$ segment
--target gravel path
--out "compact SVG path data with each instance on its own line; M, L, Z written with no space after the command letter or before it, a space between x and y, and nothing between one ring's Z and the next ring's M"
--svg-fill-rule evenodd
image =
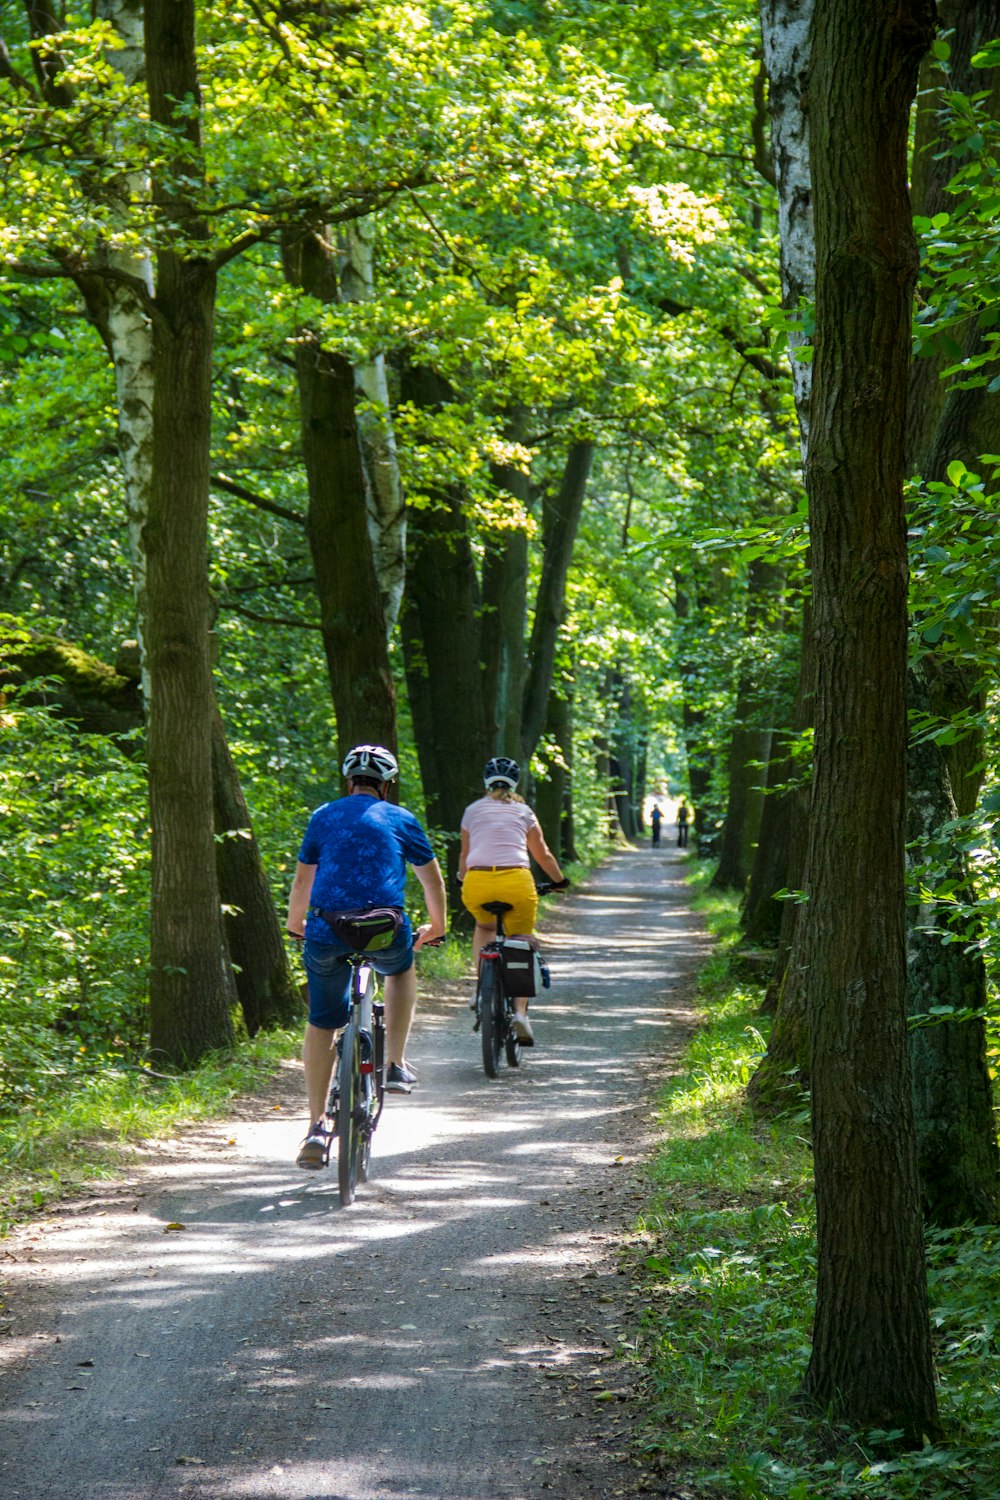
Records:
M423 1000L410 1051L422 1079L410 1098L391 1097L374 1146L372 1179L348 1211L339 1207L334 1174L303 1174L292 1163L305 1124L300 1068L290 1064L270 1095L242 1111L247 1118L212 1125L152 1152L128 1181L53 1214L0 1245L0 1265L10 1322L0 1340L0 1494L7 1500L384 1500L420 1495L439 1500L573 1500L634 1495L645 1483L623 1456L633 1412L626 1400L630 1370L614 1353L640 1311L616 1263L615 1246L643 1199L639 1166L648 1145L650 1087L667 1072L692 1023L690 982L709 945L687 902L677 855L669 849L616 854L589 881L549 908L543 931L555 987L533 1010L537 1041L519 1069L487 1082L463 987Z

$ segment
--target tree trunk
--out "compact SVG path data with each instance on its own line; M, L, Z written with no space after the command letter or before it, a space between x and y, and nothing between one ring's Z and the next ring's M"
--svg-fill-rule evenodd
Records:
M906 533L902 489L912 293L917 267L906 180L907 122L920 57L934 34L930 0L871 5L870 0L816 0L811 79L817 330L807 480L811 510L814 620L818 670L814 787L809 856L810 904L807 944L818 1243L817 1299L812 1354L804 1384L810 1397L852 1422L900 1429L914 1442L937 1430L905 1014L905 889L904 885L907 615Z
M366 498L373 560L380 592L387 639L391 638L401 606L405 580L406 552L406 510L391 414L385 356L379 353L354 367L355 386L360 405L357 414L358 433L366 483ZM346 302L367 302L374 299L374 218L368 217L347 223L343 232L346 260L340 284L340 297Z
M997 1149L991 1085L987 1070L984 1020L943 1021L911 1031L916 1127L925 1216L938 1226L994 1221L997 1207ZM914 360L910 377L909 458L928 481L944 481L949 462L957 458L976 469L982 451L995 452L1000 438L1000 397L984 386L962 391L940 378L952 355ZM913 1015L925 1015L935 1006L982 1012L986 1003L985 977L979 953L952 931L946 908L911 902L908 913L908 1008ZM909 746L909 841L924 848L954 816L974 811L982 778L983 734L981 729L942 749L928 742ZM961 163L940 142L941 78L936 66L928 66L922 81L913 158L913 189L916 211L929 217L952 206L947 184ZM948 88L971 93L983 83L992 83L992 113L1000 111L1000 86L992 73L977 77L970 60L980 46L1000 32L1000 0L951 1L938 7L943 25L951 31ZM950 719L970 709L983 713L985 696L981 675L947 657L931 653L910 672L910 709ZM970 875L959 851L945 876L967 887ZM982 347L982 331L974 319L965 335L968 353Z
M772 147L778 195L782 305L793 319L809 306L813 293L815 261L809 143L809 66L813 0L760 0L763 58L767 74ZM811 339L808 330L793 327L787 334L803 460L808 440L812 363L796 359L796 351Z
M187 248L182 255L167 245L158 253L156 315L154 326L153 466L148 517L144 533L147 574L146 655L149 675L148 734L152 857L150 1045L154 1054L182 1065L233 1041L231 1010L236 994L225 948L214 855L211 748L214 702L210 660L207 546L215 268ZM168 224L178 224L189 248L205 234L186 197L199 170L200 150L193 0L146 0L145 43L151 119L179 143L176 157L167 144L164 175L155 186L155 202Z
M758 673L752 658L743 662L739 677L729 758L727 807L722 831L719 863L711 884L717 889L746 890L763 813L764 786L770 751L773 696L758 685ZM773 603L784 582L784 573L759 558L750 563L747 581L746 633L751 640L759 636L773 612Z
M757 845L752 865L746 899L741 917L744 944L751 947L778 947L784 902L775 899L778 892L788 888L791 835L792 794L787 785L794 771L790 753L790 731L779 729L772 736Z
M536 782L535 811L547 841L560 862L575 859L567 813L571 791L572 741L570 714L570 700L568 692L552 690L544 734L544 749L539 753L545 769Z
M271 893L254 835L249 812L227 741L221 717L217 709L214 716L212 750L217 876L225 914L224 926L237 992L247 1030L252 1037L261 1028L296 1024L304 1018L299 988L291 973Z
M922 901L909 907L907 1001L910 1015L923 1020L910 1034L917 1146L925 1219L939 1228L968 1223L995 1223L998 1205L998 1153L991 1084L986 1059L986 979L982 957L966 933L952 931L946 914ZM957 815L941 750L931 741L910 745L908 759L910 778L907 843L918 851L941 839L941 828ZM919 665L910 669L910 707L926 712L929 692ZM968 888L969 875L962 852L957 849L941 877ZM932 1018L934 1006L970 1013L963 1019Z
M694 689L698 680L698 670L693 659L685 659L679 666L682 700L682 731L686 754L689 793L694 805L694 830L696 847L700 850L705 843L711 782L711 749L705 736L705 713L698 703ZM691 599L680 573L675 573L674 609L677 619L686 624L692 621Z
M522 525L489 532L486 537L482 570L483 609L481 626L486 747L489 753L517 755L521 742L521 719L527 663L525 634L528 569L528 535ZM526 511L529 507L530 479L524 472L506 466L494 469L494 481L498 489L512 495Z
M314 568L323 642L337 728L338 760L355 744L370 742L396 747L395 691L389 660L381 595L370 541L365 482L357 424L354 369L344 357L325 350L318 336L303 329L296 346L303 457L307 475L309 500L306 529ZM320 302L334 302L339 294L336 264L327 246L315 234L286 237L281 248L286 279Z
M525 765L529 762L544 727L555 662L558 634L564 614L566 583L583 506L594 452L594 443L578 439L571 445L558 494L547 497L543 511L544 554L528 654L530 664L524 694L521 733L520 758Z
M411 509L404 636L407 678L429 822L445 841L449 893L456 890L461 814L480 786L486 754L480 654L480 594L461 493L453 488L439 494L434 505ZM454 399L447 383L427 368L406 368L403 375L402 397L421 407L434 407Z

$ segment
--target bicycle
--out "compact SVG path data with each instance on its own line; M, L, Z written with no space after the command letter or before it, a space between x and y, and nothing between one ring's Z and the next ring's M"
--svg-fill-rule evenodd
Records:
M347 956L352 970L349 991L350 1012L348 1022L337 1043L338 1057L333 1071L326 1111L337 1143L339 1195L342 1206L347 1207L354 1201L357 1185L368 1181L372 1141L384 1106L386 1070L386 1034L384 1012L376 971L368 964L364 951L351 951ZM424 947L438 947L442 939L427 941ZM378 926L380 918L372 916L368 925Z
M499 1077L501 1057L505 1056L509 1067L519 1067L523 1042L516 1034L514 998L529 991L523 990L513 991L507 976L510 972L509 941L504 929L504 915L512 909L510 902L484 902L482 908L497 918L496 936L480 951L477 990L475 1029L480 1029L484 1070L488 1079ZM535 966L534 950L518 950L518 960L523 960L523 967ZM548 987L548 969L539 963L543 987ZM542 883L536 886L539 894L544 894L553 888L553 883ZM533 983L529 992L534 993Z
M354 1201L357 1184L368 1180L372 1140L383 1109L385 1089L385 1038L384 1003L380 998L375 971L367 964L363 953L350 953L349 960L352 970L349 994L351 1008L348 1023L338 1042L338 1058L334 1069L326 1111L338 1143L338 1181L341 1204L346 1207Z

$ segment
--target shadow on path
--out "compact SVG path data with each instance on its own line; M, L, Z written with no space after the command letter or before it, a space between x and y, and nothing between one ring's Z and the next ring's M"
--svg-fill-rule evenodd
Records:
M259 1117L197 1131L85 1212L56 1214L10 1241L5 1279L15 1324L0 1348L5 1391L0 1421L0 1493L8 1500L222 1500L384 1500L413 1494L444 1500L523 1500L632 1494L634 1481L614 1458L618 1417L604 1401L618 1378L613 1352L625 1329L613 1258L614 1235L642 1200L633 1172L646 1147L647 1092L691 1029L690 979L708 951L707 938L688 910L677 857L663 850L616 854L584 885L551 908L543 929L554 989L533 1007L538 1044L496 1082L486 1081L464 997L424 1002L412 1046L422 1082L408 1099L391 1097L375 1142L371 1180L348 1211L340 1208L332 1174L304 1174L292 1165L302 1127L299 1071L289 1069L289 1110L262 1107Z

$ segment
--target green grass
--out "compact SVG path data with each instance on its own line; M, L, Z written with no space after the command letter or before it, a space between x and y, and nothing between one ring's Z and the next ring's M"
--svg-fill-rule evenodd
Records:
M807 1122L801 1113L775 1122L757 1122L744 1103L743 1090L764 1044L759 990L729 978L729 954L736 935L733 903L712 893L698 902L720 939L716 954L703 975L700 1002L709 1019L686 1053L686 1072L667 1087L659 1105L660 1148L651 1169L650 1200L635 1229L632 1251L649 1311L631 1343L646 1376L646 1416L639 1444L644 1461L702 1500L935 1500L958 1496L995 1500L1000 1496L1000 1377L995 1320L1000 1321L1000 1229L975 1230L932 1236L928 1242L929 1286L941 1415L948 1442L913 1453L901 1452L886 1433L852 1432L822 1420L797 1397L808 1359L815 1276L816 1245Z
M266 1032L242 1044L238 1052L206 1059L192 1071L163 1078L138 1067L109 1065L95 1070L91 1077L72 1077L64 1091L51 1090L36 1108L25 1107L15 1116L0 1119L0 1234L8 1233L12 1225L87 1181L115 1175L127 1167L134 1144L169 1135L187 1123L224 1114L234 1098L263 1085L286 1058L297 1054L302 1043L299 1030Z

